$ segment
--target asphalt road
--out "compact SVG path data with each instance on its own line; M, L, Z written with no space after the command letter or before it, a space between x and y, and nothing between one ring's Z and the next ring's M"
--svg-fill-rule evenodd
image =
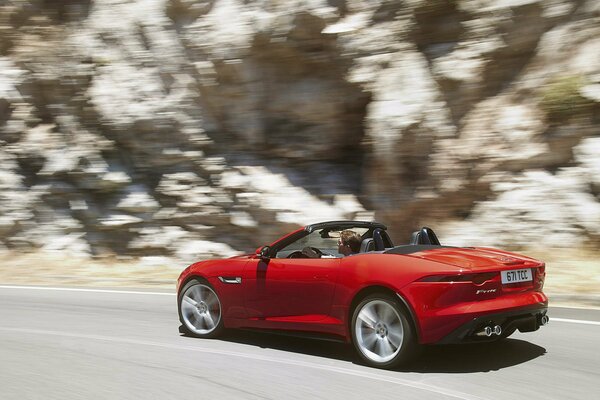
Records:
M497 344L428 347L413 365L397 371L384 371L358 365L351 348L342 344L234 331L219 340L204 340L184 337L179 334L174 295L168 293L52 290L0 286L0 399L310 399L366 399L389 398L416 399L593 399L600 395L600 310L551 308L549 325L531 334L514 334L509 340Z

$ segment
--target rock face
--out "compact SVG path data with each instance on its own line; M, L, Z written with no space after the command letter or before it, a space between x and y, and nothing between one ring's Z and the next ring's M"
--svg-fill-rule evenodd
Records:
M397 242L407 241L410 232L422 225L438 227L445 242L507 246L597 246L600 241L600 9L596 1L537 0L335 1L202 0L68 1L14 0L0 5L0 251L59 251L80 256L124 255L174 257L184 261L249 251L296 226L321 220L375 218L389 225Z

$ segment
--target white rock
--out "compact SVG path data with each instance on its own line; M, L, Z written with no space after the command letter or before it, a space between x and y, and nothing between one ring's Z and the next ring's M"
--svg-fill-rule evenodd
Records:
M370 16L366 13L357 13L353 14L348 14L345 18L330 25L323 29L322 33L327 34L335 34L346 33L360 30L368 26L370 20Z
M175 254L180 259L190 263L196 261L209 258L224 258L240 254L240 252L235 250L228 245L223 243L213 242L202 240L191 240L187 241L183 241L179 244Z
M84 258L89 258L91 255L91 250L90 246L85 239L85 233L72 233L66 235L52 236L46 237L44 246L42 248L43 251L50 252L59 252L66 256L72 256Z
M14 85L19 83L21 79L25 74L25 72L19 68L9 59L5 57L0 57L0 99L5 99L11 102L15 102L21 100L21 96Z
M595 83L597 84L593 84L587 85L585 86L580 89L580 92L582 96L594 101L595 102L600 103L600 83Z
M158 248L174 250L178 242L190 235L189 233L177 226L164 226L166 227L147 228L143 228L138 231L137 230L138 236L129 243L128 247L132 249L153 249Z
M233 225L244 227L257 227L258 225L257 221L253 219L249 213L241 211L234 211L230 213L231 223Z
M102 227L113 228L119 228L134 225L144 221L143 219L129 215L119 214L109 214L108 216L99 220L99 222Z
M573 149L575 159L583 169L582 174L586 179L600 185L600 137L592 137L582 140L580 144Z
M547 248L552 247L561 248L582 246L586 241L586 232L595 235L600 234L600 204L594 196L586 192L587 186L580 172L566 169L554 175L544 171L528 171L517 177L512 186L503 187L507 191L500 193L496 199L479 203L474 207L470 217L465 221L449 224L443 228L444 243L466 245L514 246Z
M363 207L350 196L337 198L339 203L332 205L320 200L301 187L294 186L283 174L277 174L270 172L266 167L248 166L237 167L238 173L229 173L225 178L224 184L236 187L245 187L245 193L237 195L239 201L248 204L250 212L261 209L272 212L275 220L284 223L303 225L326 220L335 220L352 218L356 212L364 211Z
M126 188L126 194L117 204L115 208L121 211L136 213L149 212L153 212L160 208L159 203L148 193L148 189L146 187L139 185L133 185Z
M117 187L131 183L131 179L124 171L114 171L112 172L108 172L102 175L102 180L103 184L109 186L113 187Z
M571 74L578 72L586 74L594 74L600 72L600 39L596 37L580 45L576 48L577 52L574 57L570 58Z
M139 258L139 267L143 269L148 268L154 268L158 267L169 268L174 268L180 270L181 266L178 261L172 258L163 256L145 256Z

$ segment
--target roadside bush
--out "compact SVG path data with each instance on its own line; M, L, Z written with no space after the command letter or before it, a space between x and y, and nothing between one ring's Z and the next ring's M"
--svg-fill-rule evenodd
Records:
M580 75L574 75L570 76L564 76L553 80L542 89L540 107L545 113L550 123L554 123L566 121L575 116L579 116L590 112L593 105L592 101L584 97L580 94L580 90L585 84L585 78Z

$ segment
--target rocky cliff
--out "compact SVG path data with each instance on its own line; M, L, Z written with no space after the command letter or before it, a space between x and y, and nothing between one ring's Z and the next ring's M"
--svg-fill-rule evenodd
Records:
M594 0L305 0L67 0L7 0L0 2L0 248L9 251L56 251L83 256L123 255L176 257L182 260L231 254L265 244L294 226L320 220L373 217L389 225L397 242L407 241L409 232L424 224L438 229L443 242L521 247L597 247L600 242L600 3Z

